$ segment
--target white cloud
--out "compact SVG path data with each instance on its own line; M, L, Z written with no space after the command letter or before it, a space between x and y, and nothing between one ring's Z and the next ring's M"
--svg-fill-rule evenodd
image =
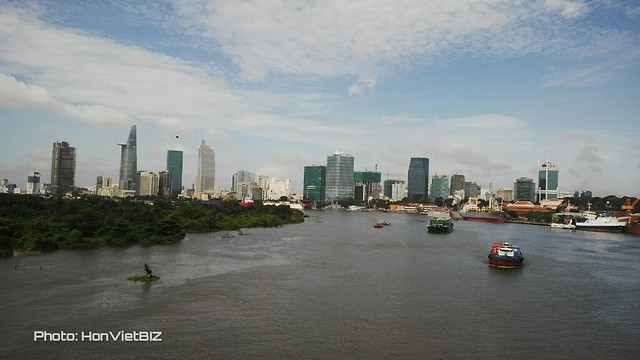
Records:
M310 74L324 76L354 76L373 78L390 71L401 71L442 58L449 59L463 54L507 56L541 52L561 51L570 45L574 47L590 42L590 34L570 35L571 23L563 20L580 18L590 11L589 6L583 1L549 0L515 2L508 0L442 1L413 0L399 1L354 1L330 0L314 2L285 1L185 0L174 0L174 8L179 17L178 23L200 34L233 59L245 78L255 80L264 79L269 73L296 74ZM356 93L364 89L357 83L351 90Z
M350 86L349 85L348 91L349 95L360 95L365 93L371 90L375 87L376 81L375 79L371 78L362 78L357 80L357 82Z
M53 112L78 121L99 124L120 124L132 121L126 114L109 107L100 104L88 105L75 105L64 102L53 97L47 90L40 86L28 84L18 80L11 76L0 73L0 107L13 108L25 108L29 107Z

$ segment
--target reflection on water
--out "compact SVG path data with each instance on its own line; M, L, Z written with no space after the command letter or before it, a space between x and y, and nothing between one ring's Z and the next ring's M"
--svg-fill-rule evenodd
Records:
M495 359L516 355L523 359L576 358L585 359L624 358L640 349L640 239L622 234L600 234L566 231L536 226L456 222L454 232L447 235L427 234L427 217L405 214L334 212L311 212L305 223L273 229L247 229L241 237L235 232L191 235L176 245L54 252L31 257L9 258L0 261L0 308L5 326L0 327L0 358L41 358L55 352L77 357L166 358L351 358L384 359L392 358ZM70 343L33 342L34 330L59 331L163 331L161 343L74 342ZM517 271L488 267L487 256L493 241L507 241L522 247L525 257L525 268ZM130 276L141 275L146 262L161 279L154 283L136 283L125 280ZM391 222L382 229L373 229L374 222Z

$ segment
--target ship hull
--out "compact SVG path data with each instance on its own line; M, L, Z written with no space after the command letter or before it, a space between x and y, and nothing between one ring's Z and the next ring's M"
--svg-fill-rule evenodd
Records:
M524 257L514 257L502 256L491 254L489 256L489 265L494 267L505 268L523 268L523 263Z
M467 212L461 214L464 220L483 222L500 223L504 223L505 219L502 213L497 213L475 212Z
M640 223L633 223L631 224L626 224L624 232L626 233L636 235L640 235Z
M449 233L453 231L453 224L448 225L450 226L436 225L429 225L427 228L428 232L430 233L445 234Z
M581 230L597 232L598 232L620 233L625 231L625 225L611 225L607 226L603 225L590 225L586 224L582 225L580 223L576 224L576 229Z

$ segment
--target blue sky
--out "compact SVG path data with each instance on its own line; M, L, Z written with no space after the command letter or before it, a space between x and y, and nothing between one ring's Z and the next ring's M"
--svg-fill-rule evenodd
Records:
M164 171L168 148L185 151L183 184L190 187L195 179L198 145L204 139L216 152L216 187L230 188L232 174L239 169L293 181L294 191L301 191L304 165L325 164L327 155L340 151L355 155L355 170L378 169L385 178L406 179L410 157L429 157L431 174L463 174L483 187L511 187L519 176L535 178L538 163L547 159L560 165L560 186L565 191L592 190L596 196L617 195L639 196L640 179L640 3L636 1L591 0L355 1L168 0L164 1L0 1L0 139L3 149L0 161L0 176L24 188L28 172L41 171L45 182L49 181L52 142L65 140L77 149L76 185L93 185L97 175L118 177L119 144L126 141L131 124L138 127L138 170Z

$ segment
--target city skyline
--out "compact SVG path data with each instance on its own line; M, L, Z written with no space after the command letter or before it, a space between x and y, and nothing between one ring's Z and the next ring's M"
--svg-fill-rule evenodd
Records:
M184 151L183 185L189 189L196 180L199 142L204 138L216 154L216 186L229 189L237 169L249 169L259 175L292 180L294 193L302 193L304 166L322 163L327 155L340 150L354 155L354 171L377 168L383 179L406 179L409 158L430 158L430 174L462 174L483 187L510 188L521 177L537 179L539 165L547 160L560 167L559 187L566 192L589 190L596 195L638 196L640 180L640 130L636 124L640 108L640 5L633 1L545 0L515 3L507 1L389 2L325 2L300 4L257 2L245 7L239 2L196 0L187 4L177 1L103 2L33 1L0 4L0 118L4 127L0 138L5 146L0 164L0 175L24 189L29 172L50 173L52 143L63 140L76 148L76 186L92 186L99 175L118 179L120 151L117 145L131 125L137 125L138 170L164 171L167 150ZM252 21L260 13L260 23Z

